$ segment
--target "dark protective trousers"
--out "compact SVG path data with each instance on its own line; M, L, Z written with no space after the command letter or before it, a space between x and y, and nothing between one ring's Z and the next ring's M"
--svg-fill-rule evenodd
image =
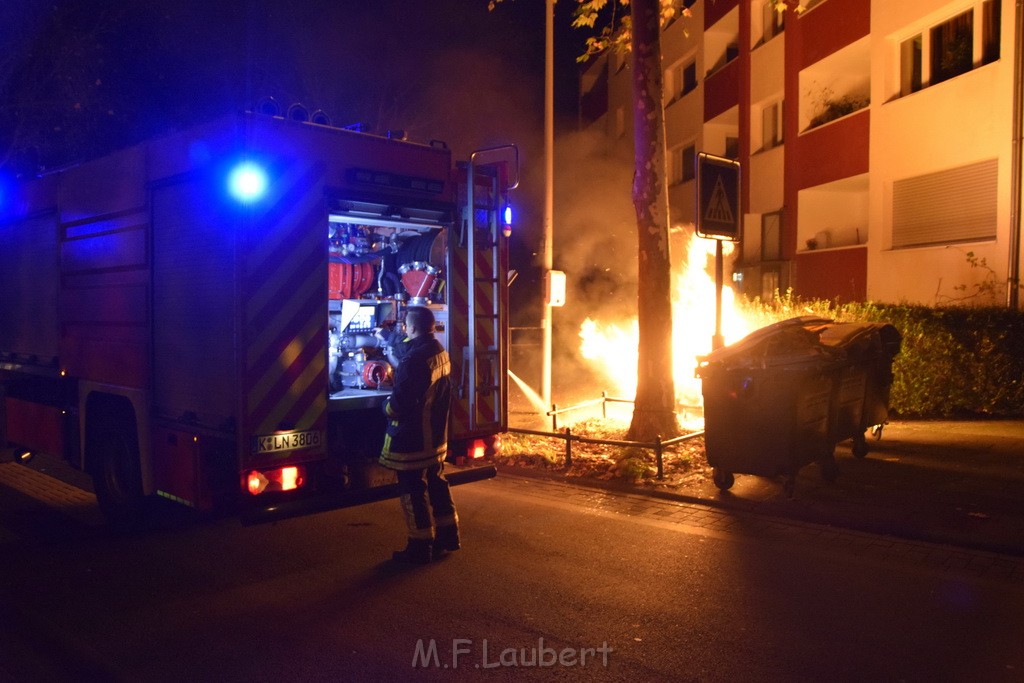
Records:
M450 491L450 486L443 473L443 463L438 463L425 469L417 470L398 470L397 474L402 508L408 528L408 534L410 539L432 539L434 535L433 527L456 526L458 519Z

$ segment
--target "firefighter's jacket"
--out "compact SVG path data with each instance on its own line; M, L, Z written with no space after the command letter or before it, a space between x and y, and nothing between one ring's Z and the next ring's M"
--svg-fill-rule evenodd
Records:
M383 408L389 421L380 461L386 467L398 470L422 469L444 460L447 448L447 431L451 396L450 375L450 360L445 350L432 334L424 334L410 341L405 356L396 371L393 391Z

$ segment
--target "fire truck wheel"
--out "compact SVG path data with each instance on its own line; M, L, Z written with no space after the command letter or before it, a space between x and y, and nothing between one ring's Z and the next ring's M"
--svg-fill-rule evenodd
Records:
M93 471L93 481L98 502L103 513L112 524L119 528L134 528L142 523L143 499L138 451L133 439L120 430L108 429L96 434L94 447L97 458Z

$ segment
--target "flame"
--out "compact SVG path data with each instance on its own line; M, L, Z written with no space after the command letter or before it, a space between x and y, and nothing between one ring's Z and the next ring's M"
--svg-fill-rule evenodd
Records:
M680 273L674 274L673 309L673 372L677 402L681 411L702 406L701 382L694 374L698 357L711 352L715 323L715 283L714 278L715 240L700 238L694 234L689 239L686 262ZM610 323L602 323L588 318L580 325L581 355L603 374L610 385L610 393L619 397L633 399L637 389L638 322L635 317ZM756 324L744 317L731 287L724 282L722 292L722 332L726 345L737 341L756 328ZM730 241L723 244L723 255L727 257L735 247Z

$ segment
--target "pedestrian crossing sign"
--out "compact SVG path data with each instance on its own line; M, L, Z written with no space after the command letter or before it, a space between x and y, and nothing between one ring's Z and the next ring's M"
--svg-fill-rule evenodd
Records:
M696 232L701 237L739 242L741 238L742 226L742 213L740 203L740 165L738 161L703 153L697 155L697 170L696 175L697 201Z

